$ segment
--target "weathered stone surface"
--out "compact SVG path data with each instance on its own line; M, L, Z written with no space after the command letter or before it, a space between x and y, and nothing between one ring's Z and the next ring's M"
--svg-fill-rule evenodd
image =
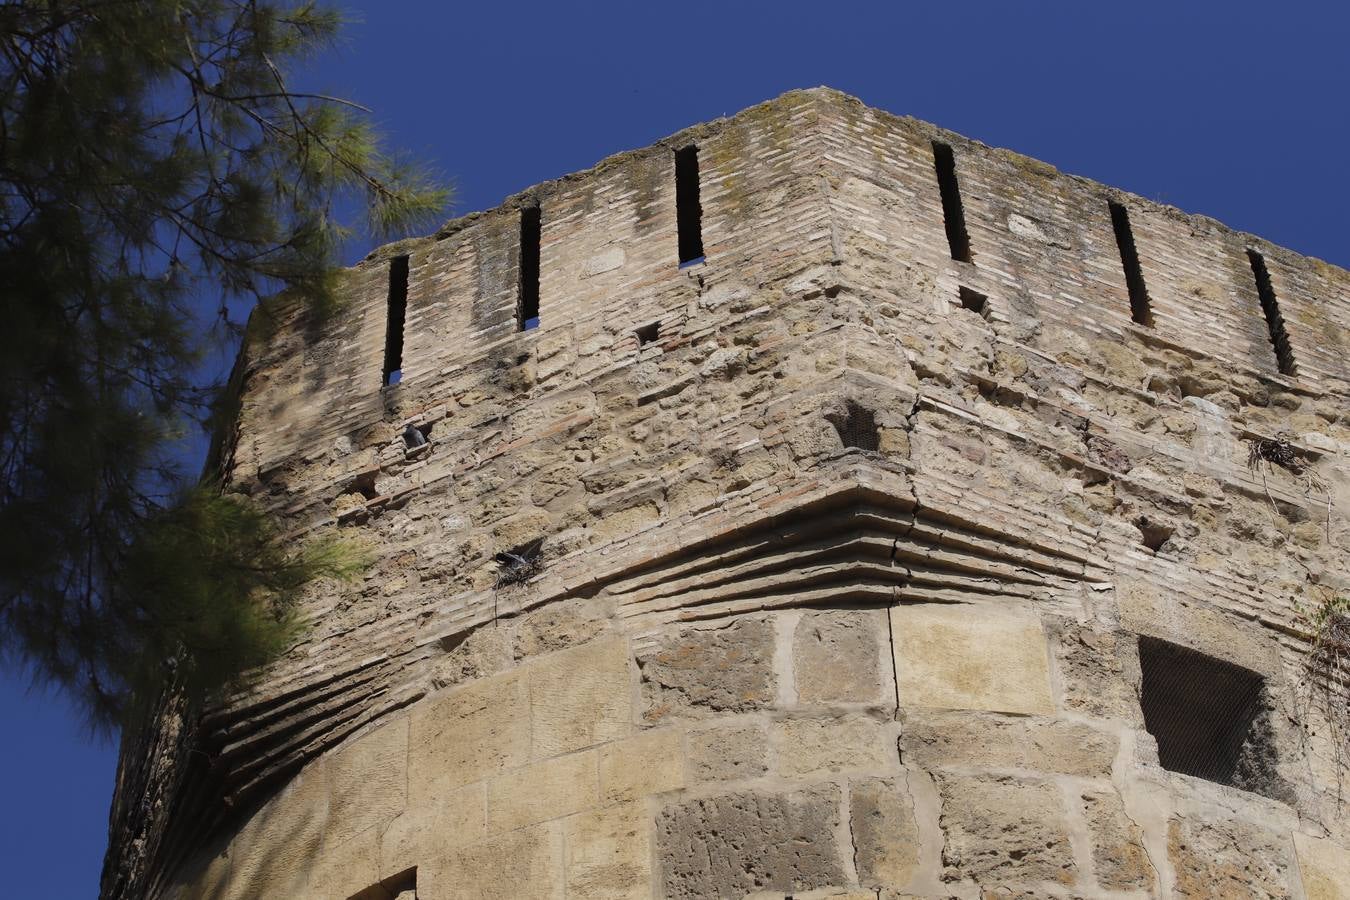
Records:
M529 683L532 724L532 755L538 759L625 737L632 728L633 713L627 640L621 636L610 636L544 657L529 666Z
M412 709L409 742L408 777L420 792L433 796L443 796L456 788L507 768L523 765L530 756L530 706L525 674L518 670L482 679L454 689L442 696L430 699Z
M508 830L585 810L598 805L599 795L596 751L591 750L540 762L489 780L487 787L487 819L489 831Z
M439 855L445 847L467 845L481 841L486 835L486 782L479 782L459 789L443 797L425 800L415 793L409 806L384 829L380 837L379 869L383 878L404 871Z
M644 900L651 896L651 844L652 822L643 803L630 803L569 817L564 823L565 849L564 865L568 898L572 900Z
M1350 896L1350 849L1331 839L1313 837L1295 831L1294 838L1298 865L1305 896L1309 900L1347 900Z
M539 900L562 900L565 894L562 826L558 823L549 823L511 831L470 846L452 849L430 867L424 891L422 869L418 873L418 894L425 893L438 900L519 900L526 897Z
M360 580L318 585L298 609L312 624L299 646L199 720L170 711L127 742L104 900L141 900L158 883L239 897L338 894L370 877L371 832L394 811L393 752L357 764L363 733L408 716L408 803L380 832L380 871L416 865L423 898L634 894L642 848L617 808L641 810L650 828L647 895L665 891L667 859L655 851L656 816L680 816L703 836L669 846L689 895L837 896L877 887L876 896L1045 897L1168 894L1178 873L1198 890L1263 893L1268 859L1286 859L1287 889L1299 894L1290 830L1347 832L1329 726L1293 698L1308 600L1346 587L1349 421L1350 274L1184 214L825 91L805 91L512 197L508 204L381 250L340 276L343 309L323 323L284 303L241 361L241 414L222 445L220 478L256 500L296 542L336 528L371 547L376 560ZM1265 675L1273 735L1226 786L1159 773L1140 725L1137 633L1189 644ZM698 147L706 260L680 268L672 147ZM540 327L518 331L522 203L541 207ZM952 260L933 142L952 149L974 261ZM403 381L381 387L395 257L409 266ZM1278 372L1248 250L1262 253L1298 365L1293 376ZM1116 209L1127 209L1155 326L1134 322ZM157 868L188 857L212 828L228 843L194 885ZM1292 464L1247 467L1258 436L1288 435ZM541 537L545 553L523 579L494 556ZM1168 818L1185 817L1184 852L1168 863ZM910 801L922 858L904 881ZM1235 818L1272 839L1221 841ZM1335 880L1307 853L1308 891ZM682 771L667 730L684 729L688 760ZM310 776L348 768L312 798ZM410 423L430 440L414 450L401 438Z
M901 605L890 610L900 706L978 709L1030 714L1049 714L1053 709L1048 668L1046 639L1039 618L983 607L967 606Z
M875 889L899 889L909 883L919 866L920 837L905 777L870 779L854 782L850 789L850 827L859 881L864 886Z
M812 610L803 615L794 632L793 651L794 677L798 698L803 703L825 702L870 703L884 698L882 677L878 636L888 625L880 611Z
M670 898L740 897L758 888L789 892L845 883L841 857L834 836L839 816L839 791L830 785L788 793L772 794L746 792L729 794L665 807L657 818L657 841L664 895Z
M511 649L516 660L545 654L586 643L600 634L605 629L605 622L594 609L585 604L573 602L565 604L552 604L523 617L516 627Z
M311 872L305 894L317 898L339 898L345 900L379 883L379 828L371 826L342 843L326 850L318 864Z
M1137 724L1142 722L1137 692L1139 677L1136 642L1128 638L1074 626L1060 629L1056 652L1066 708L1086 715L1103 718L1114 718Z
M760 776L768 771L768 738L766 728L760 723L737 725L719 723L705 728L691 729L687 737L690 776L695 782L726 781Z
M1287 898L1293 896L1291 885L1292 866L1289 857L1290 838L1253 824L1235 821L1216 821L1210 822L1173 818L1168 824L1168 853L1175 871L1173 890L1180 897L1216 897Z
M355 835L373 828L381 829L401 813L406 802L409 719L401 715L392 722L364 735L335 754L328 767L330 792L328 825L325 837L325 847L335 847L345 844Z
M892 730L875 720L862 715L826 718L793 718L775 724L774 731L778 769L781 774L792 777L819 771L839 772L844 770L859 769L876 772L894 768L899 762Z
M942 776L937 779L942 801L941 825L944 835L943 862L962 876L983 883L1045 881L1071 885L1078 877L1058 789L1050 784L1019 781L1011 778Z
M906 713L901 732L900 743L903 759L926 768L1025 769L1089 777L1109 777L1119 743L1115 736L1080 723L1049 719L1005 716L997 714L916 710Z
M253 816L231 845L228 899L233 900L270 896L300 896L312 870L321 860L321 845L327 824L329 791L327 765L321 764L311 767Z
M1128 816L1118 794L1104 791L1088 791L1081 795L1085 814L1093 840L1092 857L1098 884L1103 888L1111 890L1152 890L1155 884L1155 873L1144 846L1142 831Z
M634 800L646 795L670 791L684 787L686 782L686 763L682 732L672 727L643 733L602 747L599 751L599 775L601 796L605 803Z
M510 662L503 629L479 627L458 641L449 641L450 646L443 658L436 661L432 669L430 680L432 689L437 690L497 673L506 668Z
M664 639L653 652L637 659L641 670L645 720L655 723L673 716L745 711L770 707L775 697L776 681L773 669L774 633L768 620L742 619L729 626L717 629L689 629Z

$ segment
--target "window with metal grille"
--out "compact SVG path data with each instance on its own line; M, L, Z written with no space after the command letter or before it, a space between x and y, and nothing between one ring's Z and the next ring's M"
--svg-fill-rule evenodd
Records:
M1141 705L1147 730L1156 738L1161 765L1170 770L1281 799L1288 788L1276 770L1277 757L1264 678L1259 674L1232 663L1160 639L1140 637L1139 650L1142 677Z

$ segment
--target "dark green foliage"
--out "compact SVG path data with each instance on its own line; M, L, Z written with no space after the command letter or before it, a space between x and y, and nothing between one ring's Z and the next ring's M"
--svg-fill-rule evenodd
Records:
M298 550L282 542L267 519L243 501L204 487L188 490L172 453L195 422L208 422L218 386L199 384L202 355L238 340L230 306L283 293L323 313L332 307L335 253L346 231L332 213L349 195L366 199L372 229L385 233L421 225L444 206L446 194L384 154L360 109L340 100L291 92L284 74L331 41L340 24L337 14L309 2L293 6L262 0L11 0L0 5L0 650L85 699L95 720L112 723L133 698L156 692L167 675L201 693L223 686L279 651L294 632L289 603L313 577L350 573L349 555L329 543Z

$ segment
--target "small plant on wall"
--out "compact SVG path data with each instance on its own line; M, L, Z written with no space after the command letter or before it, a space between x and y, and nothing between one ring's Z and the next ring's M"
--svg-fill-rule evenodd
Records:
M1318 587L1316 600L1310 605L1296 603L1295 609L1299 622L1310 632L1311 640L1299 685L1300 711L1306 738L1314 736L1309 713L1319 713L1330 733L1326 736L1333 755L1337 777L1337 797L1341 797L1342 783L1341 774L1344 770L1350 748L1350 595Z

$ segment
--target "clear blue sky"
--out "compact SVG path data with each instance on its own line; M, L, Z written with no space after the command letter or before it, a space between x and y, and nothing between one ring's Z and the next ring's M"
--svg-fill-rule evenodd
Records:
M345 3L363 22L349 29L346 45L305 80L369 104L395 143L430 160L458 186L457 214L491 206L522 187L590 165L608 154L646 144L690 124L735 111L793 88L828 84L892 112L919 116L990 144L1007 146L1076 173L1216 218L1300 251L1350 267L1346 222L1350 201L1350 69L1350 8L1341 3L1167 2L934 2L811 3L735 0L665 3L448 3L441 0ZM89 742L65 703L45 695L25 695L23 682L10 677L0 682L0 866L3 895L58 900L96 895L116 748Z

